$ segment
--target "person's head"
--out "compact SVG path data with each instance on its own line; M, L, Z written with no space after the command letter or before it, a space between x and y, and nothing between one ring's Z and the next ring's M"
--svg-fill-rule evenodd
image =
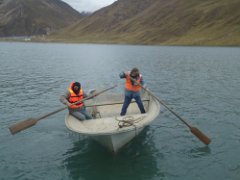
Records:
M81 88L81 84L79 82L75 82L72 87L72 90L77 94L78 94Z
M133 68L130 73L130 76L133 78L138 78L139 76L139 70L137 68Z

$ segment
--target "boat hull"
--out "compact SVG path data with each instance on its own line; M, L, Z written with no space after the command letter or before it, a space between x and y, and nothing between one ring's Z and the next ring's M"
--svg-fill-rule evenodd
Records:
M144 128L141 128L130 131L121 133L119 133L110 135L92 136L92 138L100 144L105 147L109 150L114 153L117 153L122 147L128 143L141 132Z
M128 108L127 116L119 116L122 107L123 101L122 102L123 96L112 96L110 95L101 99L93 99L93 102L89 102L86 104L87 110L91 113L95 115L95 119L81 121L70 115L67 115L65 119L65 123L68 128L69 129L74 132L85 135L88 135L96 141L111 151L116 153L125 145L129 142L135 137L147 126L156 119L160 112L160 105L157 100L150 96L143 98L143 103L147 113L141 114L137 105L135 101L133 101Z

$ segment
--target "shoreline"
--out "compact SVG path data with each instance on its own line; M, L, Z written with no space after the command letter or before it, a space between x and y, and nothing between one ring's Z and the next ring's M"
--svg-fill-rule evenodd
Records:
M89 40L79 41L75 40L71 40L61 39L63 40L55 39L41 38L34 36L22 36L18 37L0 37L0 42L12 42L31 43L53 43L72 44L89 44L116 45L123 45L150 46L170 46L174 47L178 46L185 47L240 47L240 44L229 44L231 45L225 44L219 43L219 44L215 42L216 43L198 43L200 44L194 43L195 44L187 43L162 43L135 43L125 42L109 41L95 40L97 41Z

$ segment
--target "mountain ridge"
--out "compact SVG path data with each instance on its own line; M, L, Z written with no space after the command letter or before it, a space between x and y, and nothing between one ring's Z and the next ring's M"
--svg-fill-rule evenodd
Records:
M0 36L4 37L9 36L21 36L42 35L49 34L49 33L61 28L65 27L73 23L81 18L81 15L75 10L65 3L60 0L40 0L42 1L36 0L0 0Z
M49 40L55 41L78 42L109 43L145 44L158 44L181 45L240 45L240 10L240 0L200 0L194 0L190 1L186 0L119 0L111 5L101 9L89 16L82 19L75 24L49 36Z

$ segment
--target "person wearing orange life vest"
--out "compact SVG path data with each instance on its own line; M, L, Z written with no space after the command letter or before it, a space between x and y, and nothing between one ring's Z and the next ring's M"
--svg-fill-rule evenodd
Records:
M88 94L84 93L83 88L82 88L80 83L78 82L72 82L68 90L64 95L60 96L60 101L64 104L68 106L69 112L70 114L80 120L92 119L92 117L88 112L85 107L84 102L83 102L76 104L72 104L74 103L81 100L86 97L88 96L86 95Z
M140 96L140 91L141 87L137 84L139 83L142 86L144 86L144 82L142 76L137 68L133 68L130 72L123 72L119 74L119 75L121 79L124 78L126 79L125 92L125 97L124 101L120 115L123 116L127 113L127 109L129 105L130 104L132 99L135 99L138 106L141 112L142 113L146 113ZM137 81L137 83L131 80L131 78Z

